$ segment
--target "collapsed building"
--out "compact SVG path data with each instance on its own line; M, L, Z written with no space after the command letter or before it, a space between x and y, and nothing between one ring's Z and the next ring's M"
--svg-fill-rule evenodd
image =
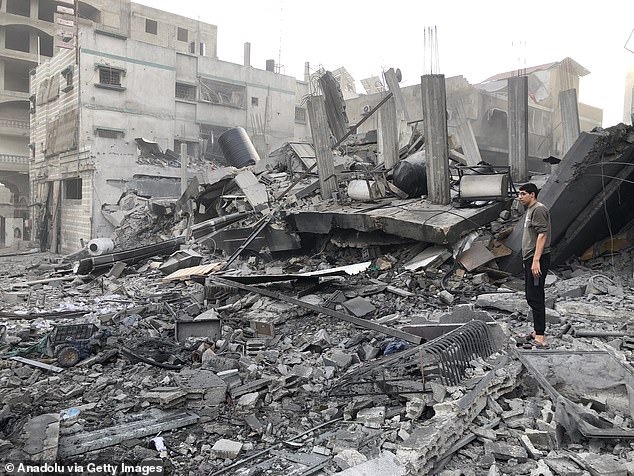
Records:
M628 474L634 464L629 440L634 437L634 423L630 401L632 345L628 324L632 303L631 163L634 158L634 129L624 125L581 133L551 174L529 174L527 161L515 156L511 165L469 164L458 145L450 150L442 91L444 76L423 77L424 127L412 125L401 134L396 106L399 89L393 87L362 121L380 112L379 131L358 134L358 123L350 126L340 89L325 72L320 94L307 99L312 142L286 142L261 161L249 142L238 142L251 160L242 167L219 164L192 177L179 198L149 198L131 189L99 211L116 228L111 238L92 239L84 249L62 258L33 255L5 257L2 320L2 399L0 451L6 460L80 465L101 458L134 472L162 471L166 474L444 474ZM530 317L520 281L513 277L521 210L514 199L515 173L537 182L553 216L553 252L560 264L549 277L547 290L550 351L525 349L519 336L527 333ZM136 138L140 161L174 163L179 158L153 141ZM526 146L526 133L508 136L515 151ZM520 117L508 127L526 128ZM511 107L527 106L526 95Z
M579 115L574 77L586 72L570 59L472 87L460 78L424 74L419 87L400 89L397 70L388 70L375 97L357 114L350 74L323 72L303 84L273 71L259 70L157 45L89 25L80 27L80 50L59 53L32 73L34 162L31 177L40 249L66 253L9 253L1 256L0 347L0 456L4 461L73 466L108 460L128 474L362 474L519 475L628 474L634 470L632 387L633 198L634 128L621 124L604 130L593 125L596 110ZM522 213L514 196L518 183L536 181L553 218L553 269L546 280L550 350L535 350L522 339L530 327L530 314L516 272ZM260 104L259 90L266 91L264 112L278 106L287 119L262 123L254 111L250 127L245 117ZM500 120L501 107L507 112L497 139L480 148L490 117ZM535 113L547 111L562 121L538 121L551 141L536 141ZM205 121L219 114L223 123L203 137ZM166 96L140 94L149 81Z

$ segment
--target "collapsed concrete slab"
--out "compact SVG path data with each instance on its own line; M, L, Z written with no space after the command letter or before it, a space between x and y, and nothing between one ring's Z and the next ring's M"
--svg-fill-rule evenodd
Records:
M357 204L342 206L335 203L321 205L317 208L289 211L289 218L299 232L322 234L330 233L334 228L351 229L366 232L381 230L389 234L420 241L437 244L455 243L461 236L496 219L505 205L500 202L478 208L454 208L450 205L436 205L420 200L387 200L376 204Z

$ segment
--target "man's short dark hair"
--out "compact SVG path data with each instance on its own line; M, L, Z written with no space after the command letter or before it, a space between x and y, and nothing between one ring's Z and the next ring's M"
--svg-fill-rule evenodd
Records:
M528 183L521 185L519 188L520 191L524 191L528 193L528 194L533 193L534 193L536 198L537 198L539 191L538 187L533 183Z

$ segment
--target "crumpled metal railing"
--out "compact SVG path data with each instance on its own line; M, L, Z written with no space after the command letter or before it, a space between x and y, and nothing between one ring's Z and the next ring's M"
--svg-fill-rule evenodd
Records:
M490 328L484 321L472 320L440 337L422 345L422 364L425 380L438 378L443 385L458 385L466 375L466 369L470 367L470 362L475 359L488 357L496 351L492 334Z

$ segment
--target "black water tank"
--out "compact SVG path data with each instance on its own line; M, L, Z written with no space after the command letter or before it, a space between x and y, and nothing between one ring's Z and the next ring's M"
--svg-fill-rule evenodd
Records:
M394 167L393 174L393 182L395 186L406 193L410 198L419 197L427 194L427 176L425 152L419 151L402 160Z
M255 164L259 159L257 152L244 128L238 127L227 130L218 137L218 143L226 160L234 167L240 168Z

